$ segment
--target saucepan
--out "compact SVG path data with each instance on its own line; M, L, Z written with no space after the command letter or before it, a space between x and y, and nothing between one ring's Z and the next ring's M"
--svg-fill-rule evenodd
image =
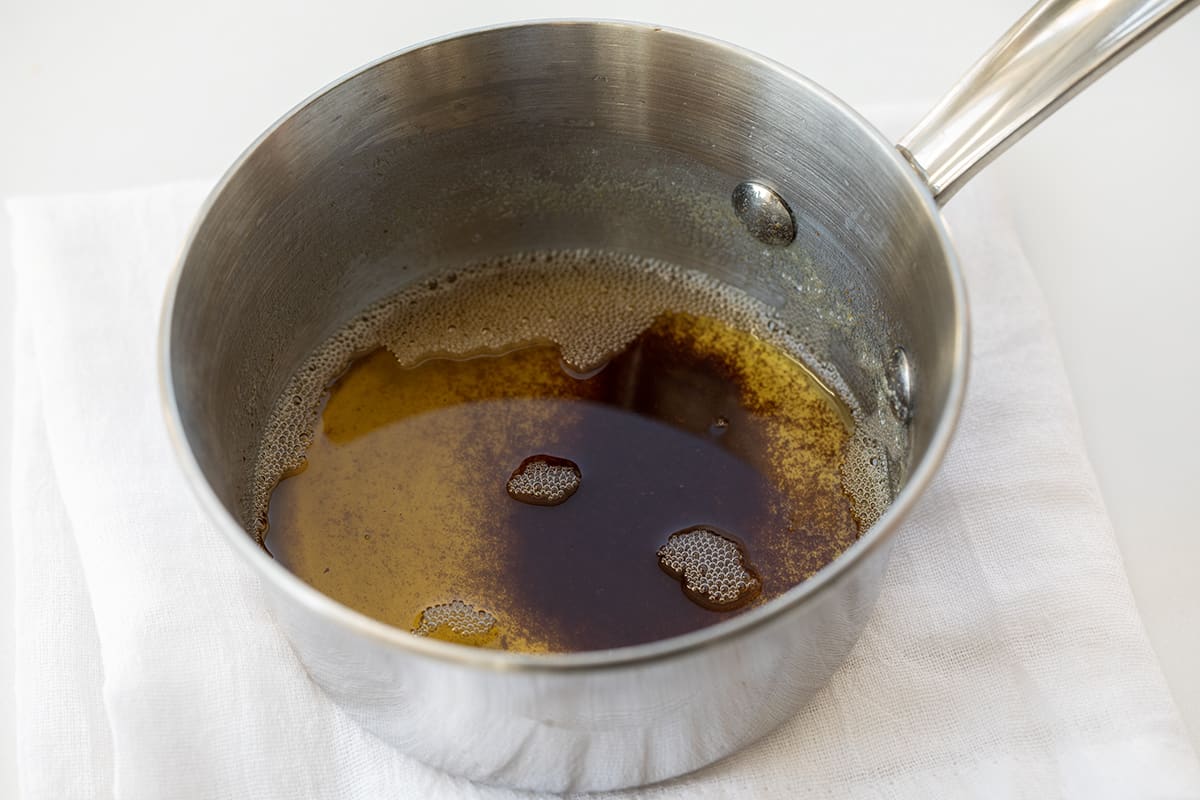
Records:
M543 790L602 790L660 781L710 764L765 734L796 713L847 655L872 610L897 529L932 478L951 438L967 380L968 326L961 271L938 209L981 167L1095 77L1193 6L1194 0L1044 0L1020 20L897 146L830 93L787 68L728 44L681 31L623 22L544 22L477 30L424 44L370 64L311 97L264 133L222 178L199 214L169 289L162 329L162 374L167 421L191 485L236 552L260 573L276 617L313 679L366 729L430 765L483 782ZM836 373L886 447L893 501L880 519L835 561L792 590L731 620L676 638L605 651L528 656L427 640L374 621L318 593L275 563L247 532L242 515L258 435L287 380L313 349L370 304L441 271L511 253L581 248L632 253L703 271L771 305L775 320L805 342L816 360Z

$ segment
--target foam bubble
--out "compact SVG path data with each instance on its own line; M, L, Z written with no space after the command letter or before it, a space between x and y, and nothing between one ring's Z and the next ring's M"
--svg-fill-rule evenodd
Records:
M892 500L888 476L888 456L883 446L860 430L856 430L847 443L841 468L843 490L850 501L851 511L860 530L867 531L882 515Z
M467 644L477 644L495 629L497 619L487 611L475 608L461 600L456 599L451 602L429 606L421 613L417 626L412 629L412 633L419 636L442 638Z
M761 583L742 546L728 536L708 527L697 526L671 534L657 553L660 566L669 574L680 579L686 595L698 604L713 610L732 610L746 605L761 592Z
M547 455L537 455L525 458L512 474L506 486L507 492L513 499L527 504L548 506L559 505L575 494L581 484L582 476L578 466L572 461Z

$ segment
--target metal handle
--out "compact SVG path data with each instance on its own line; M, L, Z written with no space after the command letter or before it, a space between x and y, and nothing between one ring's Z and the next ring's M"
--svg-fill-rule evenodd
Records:
M939 204L944 204L971 177L1086 86L1196 5L1200 0L1042 0L1027 12L896 146L930 186Z

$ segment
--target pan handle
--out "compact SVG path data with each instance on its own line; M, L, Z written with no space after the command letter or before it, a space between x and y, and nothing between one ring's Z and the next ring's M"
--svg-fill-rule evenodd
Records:
M1195 6L1200 0L1039 0L897 144L899 150L929 185L939 205L944 205L972 176L1090 83Z

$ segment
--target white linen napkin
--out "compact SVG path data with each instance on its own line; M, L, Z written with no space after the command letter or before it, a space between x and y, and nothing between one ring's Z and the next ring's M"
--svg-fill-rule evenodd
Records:
M110 194L9 201L17 311L12 522L15 542L19 780L26 798L350 798L525 797L446 776L411 760L359 728L311 683L267 612L255 576L237 561L190 496L165 437L156 387L155 337L166 276L207 185L191 183ZM620 796L656 798L756 797L873 798L977 797L1199 798L1200 770L1143 631L1082 440L1046 310L997 194L978 183L957 196L947 212L966 273L973 316L971 383L961 426L943 468L900 535L875 613L849 659L805 710L775 733L730 759L682 779Z

